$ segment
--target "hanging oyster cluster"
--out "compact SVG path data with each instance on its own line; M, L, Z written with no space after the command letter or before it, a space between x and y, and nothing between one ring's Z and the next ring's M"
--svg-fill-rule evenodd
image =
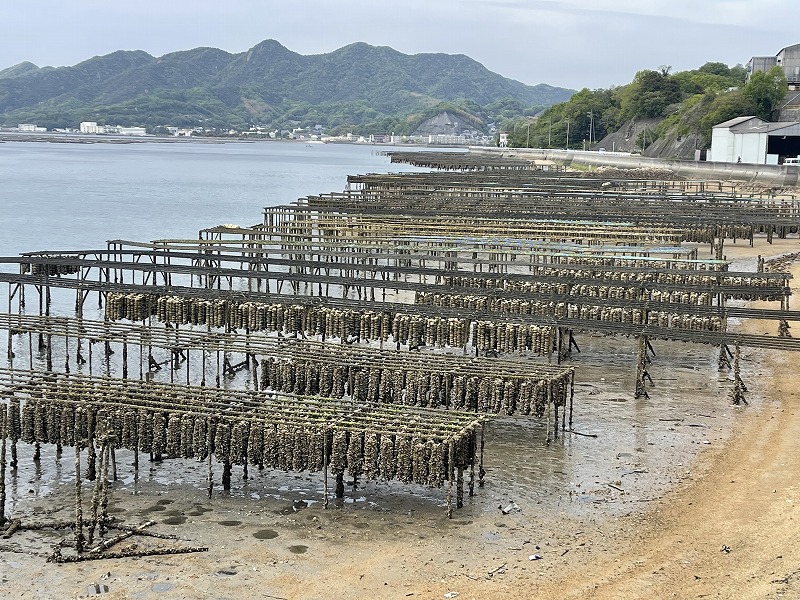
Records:
M302 395L316 395L338 399L348 397L359 402L375 402L434 408L445 408L486 413L516 414L542 416L549 401L559 407L567 404L569 376L547 379L494 375L465 375L408 368L366 367L316 361L267 359L260 362L260 385L262 389L270 389Z
M639 324L644 323L644 314L647 323L671 328L710 331L724 331L724 322L719 316L704 316L640 308L613 307L598 304L571 302L547 302L503 299L480 296L418 292L416 296L416 303L453 308L463 308L493 312L576 319ZM489 348L503 351L503 347L492 346L491 340L497 337L496 332L494 338L490 337ZM506 328L506 324L493 324L490 330ZM476 323L473 323L473 339L478 340L475 336ZM476 347L482 349L481 342L477 341Z
M530 267L530 272L525 278L483 278L467 276L446 276L442 278L444 286L503 290L511 292L579 296L614 299L642 300L710 306L714 297L714 293L682 290L662 290L657 286L700 287L712 287L743 288L735 291L730 290L725 293L727 299L759 300L778 301L781 296L775 294L776 281L770 278L727 275L724 271L714 272L684 269L682 273L652 272L656 265L648 265L648 271L604 271L600 269L587 269L582 262L569 269L556 265ZM603 284L570 283L570 279L589 279L602 280ZM526 278L549 277L563 280L556 282L526 280ZM623 285L616 285L611 282L618 282Z
M80 271L80 266L73 264L43 263L22 263L22 273L30 273L35 276L56 276L76 274ZM76 258L72 256L50 255L46 258L60 259L58 258L72 259Z
M552 338L553 328L548 326L512 325L514 344L491 345L492 336L475 338L476 326L470 327L469 320L461 318L435 317L365 310L347 310L317 306L293 304L248 302L238 303L232 300L207 300L177 296L163 296L155 298L146 294L110 293L106 302L106 316L108 320L127 319L133 321L145 320L152 316L167 323L211 326L216 327L246 328L250 331L279 332L292 336L316 336L346 340L394 342L413 348L424 346L440 348L446 347L465 348L470 341L480 350L513 351L529 350L545 356L550 352L545 341ZM507 329L505 324L495 324L496 329ZM490 325L484 322L484 329Z
M351 405L323 404L315 408L308 400L285 394L273 403L266 396L226 400L225 391L79 376L53 376L21 401L16 397L8 403L9 418L8 437L15 441L95 448L99 430L112 447L150 454L161 459L206 459L211 453L218 462L233 465L251 465L287 471L321 471L328 465L334 474L348 473L353 477L411 482L437 487L447 480L452 469L474 465L478 449L479 421L462 413L421 412L417 409L353 409ZM113 391L106 384L114 381Z

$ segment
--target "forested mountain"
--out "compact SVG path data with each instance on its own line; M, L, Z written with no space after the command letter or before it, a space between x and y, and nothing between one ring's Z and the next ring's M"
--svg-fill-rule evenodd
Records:
M164 125L244 128L255 125L280 128L322 126L329 128L363 128L404 133L431 110L454 107L471 115L477 126L519 114L533 114L550 105L568 99L574 91L541 84L533 87L502 77L464 55L432 54L406 55L390 48L355 43L326 54L305 56L291 51L274 40L266 40L245 52L234 55L215 48L199 48L154 57L143 51L121 51L93 58L70 67L42 68L27 62L0 71L0 124L13 126L21 122L33 122L45 127L76 127L81 120L151 128Z

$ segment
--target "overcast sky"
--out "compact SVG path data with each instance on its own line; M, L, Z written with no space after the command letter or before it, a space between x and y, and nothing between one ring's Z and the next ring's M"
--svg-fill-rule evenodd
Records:
M289 49L302 54L326 53L356 41L389 46L408 54L431 52L468 55L499 74L531 85L542 83L571 88L603 88L628 83L638 70L668 65L675 71L696 68L708 60L729 64L744 63L753 55L774 55L783 47L800 42L800 0L273 0L3 0L0 22L0 69L28 60L40 66L63 66L121 49L146 51L155 56L201 46L217 47L236 54L268 38L276 39Z

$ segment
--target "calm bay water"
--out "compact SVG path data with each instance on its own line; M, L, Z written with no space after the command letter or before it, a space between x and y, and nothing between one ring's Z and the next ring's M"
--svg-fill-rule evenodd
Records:
M244 226L260 223L262 207L288 203L306 195L343 191L348 174L410 171L414 167L390 164L388 157L377 154L374 146L319 144L307 145L300 142L76 144L25 142L0 142L0 255L51 249L103 248L108 239L150 240L159 238L196 236L199 229L229 222Z

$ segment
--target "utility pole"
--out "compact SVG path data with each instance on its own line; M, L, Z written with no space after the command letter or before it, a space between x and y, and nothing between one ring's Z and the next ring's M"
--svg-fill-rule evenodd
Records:
M589 140L589 148L591 151L591 148L593 141L594 130L593 125L593 109L591 112L586 115L591 117L590 118Z
M569 147L569 140L570 122L568 118L566 121L567 122L566 139L566 148L568 151Z
M526 147L530 148L530 128L531 124L529 121L527 128L527 138Z
M549 120L548 141L548 148L552 147L551 146L552 123L552 115L549 115Z

